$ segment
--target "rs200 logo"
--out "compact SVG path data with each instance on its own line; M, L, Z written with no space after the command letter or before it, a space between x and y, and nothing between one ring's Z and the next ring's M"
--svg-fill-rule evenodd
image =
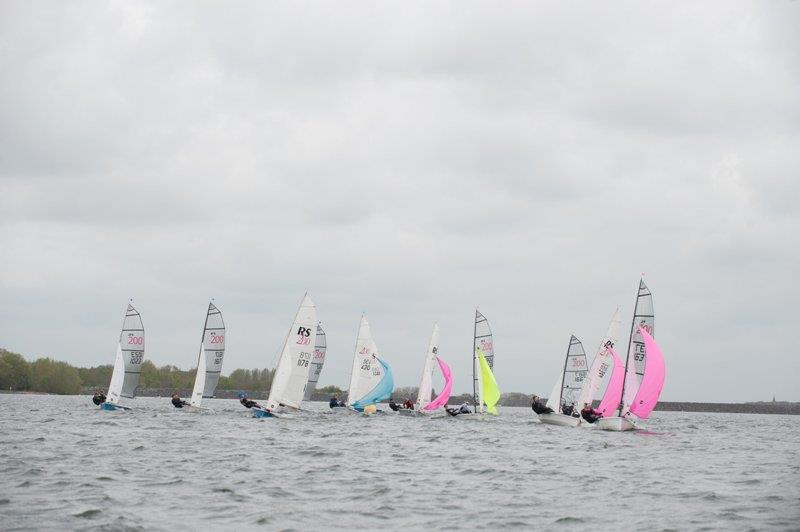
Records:
M297 333L298 339L296 343L299 345L310 345L310 336L311 330L301 326L298 329Z

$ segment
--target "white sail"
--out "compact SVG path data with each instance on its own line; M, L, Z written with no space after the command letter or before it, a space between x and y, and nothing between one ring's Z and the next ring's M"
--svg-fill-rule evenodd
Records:
M549 395L547 399L546 406L556 412L560 412L559 401L560 403L560 396L563 380L563 373L561 373L554 384Z
M432 376L434 368L434 362L438 353L439 337L439 327L435 323L429 343L429 344L418 392L418 395L415 408L419 411L431 402L432 392Z
M601 398L600 390L604 390L612 373L608 370L613 367L613 361L609 349L614 348L618 340L621 323L619 306L617 307L609 324L606 334L601 341L593 362L589 370L586 381L581 392L577 405L582 408L585 403L592 405L593 401Z
M312 360L309 372L309 377L304 397L306 401L310 400L318 383L324 363L326 352L326 334L319 324L317 326L315 346Z
M303 398L308 378L313 349L314 333L317 322L316 307L307 294L301 303L283 347L275 373L267 403L267 409L273 411L282 405L298 409Z
M192 406L200 406L203 398L213 397L220 377L225 350L226 333L221 311L210 301L208 308L198 358L197 372L190 402Z
M114 367L107 397L107 402L116 404L121 397L133 398L138 386L141 369L145 351L144 328L140 315L130 303L127 308L118 344Z
M489 367L493 371L494 354L493 337L492 332L486 317L476 309L475 316L474 331L473 354L473 369L474 403L476 412L485 412L485 407L483 396L483 391L482 374L479 361L476 355L477 348L480 348Z
M642 279L640 283L630 332L628 354L626 360L626 373L623 391L623 404L620 411L620 415L626 412L634 400L644 373L646 352L643 339L637 328L639 326L648 331L650 335L654 337L654 311L652 294Z
M362 316L360 324L353 362L351 377L348 392L348 403L352 405L364 397L378 385L382 379L384 374L383 368L378 359L379 355L377 346L372 336L369 324L365 316Z

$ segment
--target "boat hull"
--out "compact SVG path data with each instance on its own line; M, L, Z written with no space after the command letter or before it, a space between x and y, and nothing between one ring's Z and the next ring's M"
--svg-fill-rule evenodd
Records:
M542 423L559 426L572 427L578 427L581 423L581 418L566 415L558 413L549 413L545 414L537 414Z
M401 409L397 411L397 414L402 416L409 417L417 417L423 415L418 412L418 411L411 409Z
M597 428L601 430L621 432L626 431L636 430L637 428L631 421L623 417L610 417L608 418L599 418L594 424Z
M253 407L251 410L253 418L268 418L279 417L274 414L268 410L256 407Z
M130 408L119 405L118 405L111 403L105 402L100 404L100 409L108 411L123 410L130 410Z

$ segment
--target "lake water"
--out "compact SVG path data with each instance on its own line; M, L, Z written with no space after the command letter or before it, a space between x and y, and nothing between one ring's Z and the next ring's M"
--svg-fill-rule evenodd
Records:
M104 530L263 529L327 530L332 529L488 529L599 530L800 529L800 417L784 416L655 412L648 424L649 433L611 433L538 424L529 408L502 408L502 416L490 420L422 419L388 415L368 417L327 413L327 404L311 403L314 412L287 419L254 420L235 400L208 400L215 413L192 413L173 409L168 399L141 398L128 402L134 412L102 412L85 396L0 395L0 529L100 529Z

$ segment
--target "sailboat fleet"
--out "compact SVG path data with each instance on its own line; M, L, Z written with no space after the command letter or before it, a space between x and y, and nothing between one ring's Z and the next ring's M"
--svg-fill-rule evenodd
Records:
M590 366L582 342L571 334L558 376L544 406L535 399L533 406L541 423L569 427L590 426L609 431L626 431L638 428L640 422L647 419L657 404L665 379L665 365L662 351L654 339L654 312L652 294L642 278L639 284L624 363L616 350L621 322L619 308L615 312ZM477 309L475 313L472 358L473 382L472 409L466 403L457 408L447 407L453 388L453 373L439 352L440 327L434 325L425 355L416 401L402 409L390 401L390 406L402 416L421 417L481 417L497 415L501 393L494 376L495 351L492 330L486 317ZM263 406L244 397L241 402L258 418L280 417L302 410L302 402L310 400L320 378L327 350L326 334L317 319L316 306L307 293L302 300L282 346L267 400ZM392 368L379 351L366 316L362 315L358 329L346 403L331 399L331 410L366 415L379 413L378 404L390 398L394 389ZM104 410L129 410L122 399L134 399L145 354L145 332L141 316L131 303L126 308L107 396L99 391L92 400ZM225 351L226 331L222 313L212 300L208 305L197 359L195 382L189 404L173 395L173 405L193 411L203 411L202 399L213 397L221 374ZM433 377L439 372L444 383L440 393L434 394Z

